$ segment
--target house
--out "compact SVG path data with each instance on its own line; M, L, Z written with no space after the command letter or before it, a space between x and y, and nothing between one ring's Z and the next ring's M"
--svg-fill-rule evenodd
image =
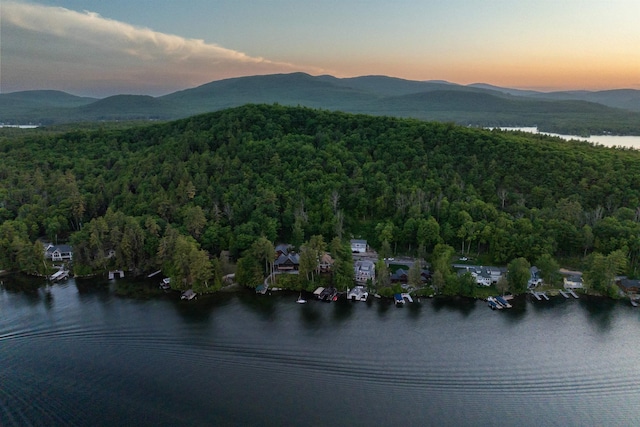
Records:
M327 273L332 271L333 267L334 261L330 254L325 252L321 257L319 261L319 271L322 273Z
M375 281L375 265L373 261L367 260L358 260L354 264L355 281L360 284L364 284L370 279Z
M617 282L619 287L623 291L628 294L636 294L640 293L640 280L634 279L622 278Z
M395 273L391 274L391 282L394 283L407 283L408 281L408 271L405 270L401 268L398 268Z
M72 247L68 245L61 245L45 244L45 258L49 259L53 261L71 261L73 253L72 252Z
M355 239L350 240L351 248L352 253L365 253L367 250L367 240Z
M466 267L458 269L458 275L460 276L466 273L470 273L475 280L477 285L486 286L490 286L498 282L504 273L503 269L497 267L489 266L466 266Z
M582 276L580 275L575 274L573 275L569 275L564 277L563 282L564 280L564 288L567 289L579 289L583 288L583 283Z
M409 279L409 272L406 270L401 268L397 269L395 273L391 274L391 283L408 283ZM421 269L421 277L420 279L422 283L428 282L431 278L431 272L427 269Z
M274 264L274 268L278 271L299 271L299 255L294 253L290 253L286 254L282 253L275 261Z
M534 266L533 265L530 269L530 278L528 281L528 288L533 288L543 283L543 281L541 277L540 278L540 273L538 268Z

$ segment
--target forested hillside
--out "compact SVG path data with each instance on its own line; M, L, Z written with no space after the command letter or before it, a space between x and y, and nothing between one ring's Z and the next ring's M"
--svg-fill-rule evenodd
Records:
M505 264L521 256L533 263L544 255L579 258L595 253L600 257L618 251L627 257L629 274L636 273L640 251L640 153L630 150L611 149L536 135L474 129L448 124L349 114L280 106L250 105L177 121L128 129L59 133L33 132L0 134L0 197L0 267L37 271L40 264L33 262L36 238L72 242L77 272L90 273L117 266L139 274L162 267L191 283L209 282L220 268L215 256L226 249L237 259L261 236L272 242L290 242L297 246L318 234L327 242L335 238L365 237L374 248L390 248L402 253L430 253L437 243L445 243L490 263Z
M390 116L425 120L451 122L478 127L510 127L533 126L544 132L586 136L593 134L640 135L640 91L626 90L591 92L557 92L547 93L509 89L485 85L466 86L444 82L406 80L384 76L368 76L349 78L338 78L330 76L313 76L303 73L292 73L239 77L215 81L155 98L141 95L118 95L99 100L79 97L56 91L34 91L0 94L0 122L15 124L35 123L45 125L91 122L146 120L161 121L173 120L248 104L280 104L380 116Z

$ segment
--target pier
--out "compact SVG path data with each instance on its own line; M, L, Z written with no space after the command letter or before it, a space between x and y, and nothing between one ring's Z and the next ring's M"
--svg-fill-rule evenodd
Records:
M69 271L61 267L60 269L49 277L49 280L54 281L60 281L68 278L69 276Z
M497 303L501 305L505 308L512 308L512 305L504 298L500 296L498 296L494 297L494 299Z
M402 292L401 297L406 300L410 303L413 303L413 300L409 293L403 293Z
M564 291L563 290L559 290L559 293L564 297L567 299L570 298L570 295Z
M578 299L579 298L577 294L571 289L569 289L566 291L576 299Z
M543 300L542 299L538 293L539 292L533 291L531 291L531 294L539 301Z

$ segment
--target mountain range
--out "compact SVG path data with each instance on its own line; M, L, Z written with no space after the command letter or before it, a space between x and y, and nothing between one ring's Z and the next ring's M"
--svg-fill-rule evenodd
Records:
M483 84L462 85L440 81L415 81L383 76L366 76L350 78L338 78L326 75L314 76L301 73L241 77L215 81L196 87L157 97L142 95L118 95L101 99L75 96L61 91L39 90L0 94L0 122L7 124L37 124L48 125L64 123L107 121L170 120L247 104L278 104L366 114L416 118L423 120L447 121L472 126L537 126L541 130L582 135L596 133L631 134L640 135L640 91L631 89L599 91L576 91L544 92L506 88Z

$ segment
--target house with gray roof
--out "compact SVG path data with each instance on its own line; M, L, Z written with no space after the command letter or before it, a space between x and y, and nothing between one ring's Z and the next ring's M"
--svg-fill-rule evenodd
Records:
M71 261L73 256L72 246L66 245L61 245L45 244L45 258L54 261Z

